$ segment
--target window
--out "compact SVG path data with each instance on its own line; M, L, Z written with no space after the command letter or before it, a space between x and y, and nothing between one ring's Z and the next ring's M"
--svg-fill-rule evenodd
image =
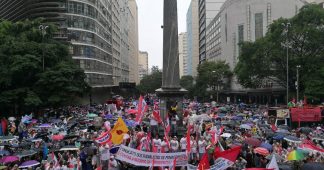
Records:
M239 25L238 28L238 43L242 43L244 40L244 25Z
M263 37L263 14L261 13L256 13L255 16L255 40L260 38Z

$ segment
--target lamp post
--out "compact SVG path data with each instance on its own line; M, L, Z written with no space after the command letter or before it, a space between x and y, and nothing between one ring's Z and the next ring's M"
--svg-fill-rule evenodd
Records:
M40 32L41 30L42 36L42 43L44 43L44 38L46 34L46 29L50 26L44 25L40 25L39 28ZM44 47L42 50L42 68L43 72L45 68L45 62L44 51Z
M286 102L288 105L289 99L289 51L288 36L289 28L291 25L289 22L287 23L282 23L282 24L285 28L287 37L286 38L286 80L287 78L286 83Z
M302 67L299 65L296 66L297 70L297 76L296 87L297 99L297 103L299 100L299 69Z

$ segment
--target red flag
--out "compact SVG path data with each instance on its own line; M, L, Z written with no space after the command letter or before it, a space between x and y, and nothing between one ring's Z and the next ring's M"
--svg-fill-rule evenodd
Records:
M205 152L200 161L198 166L198 170L203 170L210 169L209 161L208 157L208 153L206 152Z
M239 146L234 148L226 150L225 151L216 153L216 157L219 158L224 158L232 162L235 162L236 160L238 155L239 155L241 148L241 146Z
M169 121L169 117L167 113L166 117L166 121L164 127L167 135L168 135L171 129L170 122Z
M162 123L162 120L160 116L160 111L156 110L153 111L153 116L154 118L158 123Z
M105 132L97 138L95 140L97 143L103 145L107 143L111 140L112 136L110 133L111 132L106 131L108 132Z
M192 128L192 127L190 124L187 131L186 139L187 145L186 146L186 150L187 154L189 154L191 150L190 140L191 134L190 136L190 132Z
M219 130L215 130L207 132L211 134L211 140L213 145L216 145L218 141L219 137L223 132L224 127L222 126Z
M276 124L272 124L271 127L272 131L275 132L279 129L274 125Z
M173 170L175 170L176 166L176 159L178 158L174 158L173 163Z
M148 107L143 97L144 96L140 96L138 106L138 115L137 113L135 122L139 124L142 122L142 118L143 118L145 112L147 111Z

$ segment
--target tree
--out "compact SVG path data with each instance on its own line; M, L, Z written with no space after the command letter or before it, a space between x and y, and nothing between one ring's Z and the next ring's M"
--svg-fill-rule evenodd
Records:
M39 25L43 24L41 19L30 21L28 20L14 23L7 21L0 21L0 111L20 112L41 107L50 107L62 105L68 101L72 101L73 97L82 95L89 87L85 81L85 75L83 71L74 64L68 50L68 44L53 39L53 33L58 30L54 25L48 24L47 34L43 38L42 34L39 30ZM45 70L43 72L43 64L42 59L44 55Z
M158 66L153 66L151 69L151 74L144 76L140 82L140 83L137 87L138 90L142 93L155 93L155 90L159 88L161 88L162 84L162 73Z
M230 70L230 66L224 61L219 61L215 62L205 62L199 65L197 70L198 72L196 87L195 89L200 90L196 92L199 94L203 94L204 96L203 90L205 93L207 88L208 88L216 91L217 95L218 98L218 95L219 91L227 87L228 85L228 81L232 73Z
M311 95L316 95L313 90L308 88L316 88L308 83L313 81L316 75L320 76L319 70L322 70L323 66L324 58L324 9L317 5L305 5L297 15L289 19L283 19L281 18L273 22L269 27L268 32L265 37L261 38L254 42L244 42L241 46L241 53L239 57L239 61L235 69L238 80L244 87L251 88L259 87L266 80L270 80L286 88L287 77L286 74L287 65L286 60L286 49L289 48L289 89L295 89L296 73L296 66L301 65L300 74L300 90L307 92L313 91ZM287 32L285 24L289 22L291 24Z
M188 90L188 91L193 88L194 82L194 78L190 75L184 75L186 76L182 76L180 80L180 86Z
M194 81L195 81L193 77L190 75L184 75L186 76L182 76L180 80L180 86L188 91L188 93L184 96L191 98L195 97L194 96L194 92L195 90Z

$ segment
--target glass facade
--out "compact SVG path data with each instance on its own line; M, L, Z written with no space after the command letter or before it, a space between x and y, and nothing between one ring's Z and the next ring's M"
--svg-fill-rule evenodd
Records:
M263 37L263 13L256 13L255 16L255 40L260 38Z
M238 28L238 39L239 49L238 47L239 51L238 49L239 54L238 54L239 56L241 52L240 43L242 43L244 40L244 25L239 25Z
M112 27L112 10L111 1L105 0L106 1L88 0L69 0L61 5L66 9L66 13L62 14L65 16L65 20L60 22L61 26L68 29L68 39L72 45L70 49L73 58L80 68L84 69L87 76L87 81L91 86L95 87L114 86L114 76L118 76L118 71L121 67L119 59L114 58L113 54Z

